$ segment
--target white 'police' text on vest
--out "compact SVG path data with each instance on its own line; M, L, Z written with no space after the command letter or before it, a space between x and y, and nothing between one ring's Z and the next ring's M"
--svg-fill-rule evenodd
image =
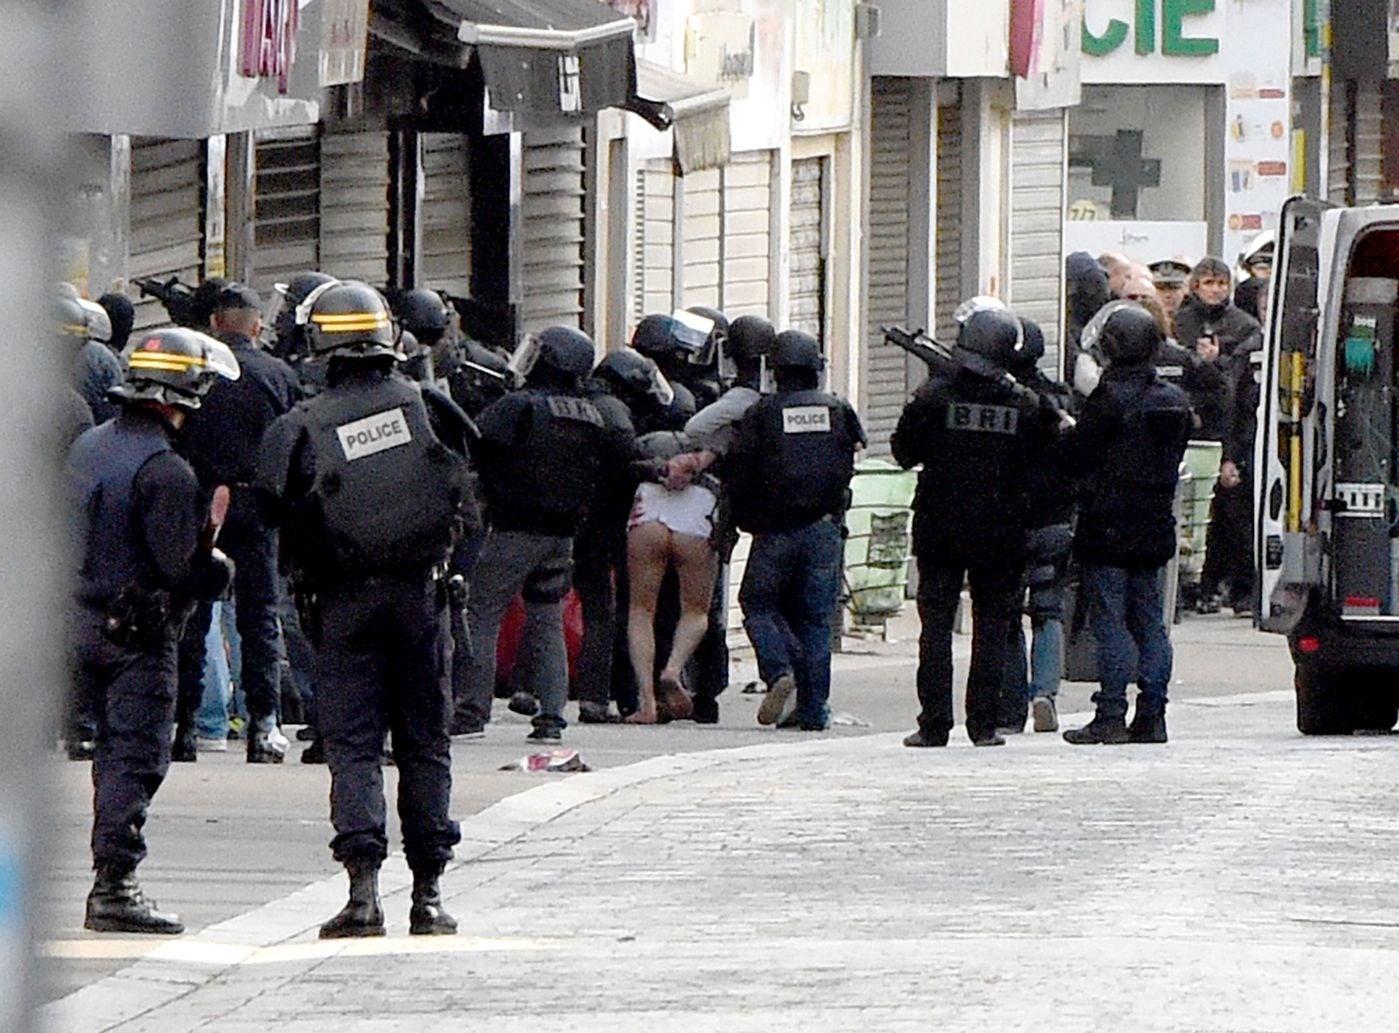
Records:
M336 432L347 460L352 462L412 442L412 435L402 408L395 408L338 426Z
M783 429L786 434L805 433L830 433L830 409L825 406L800 406L783 409Z
M971 403L952 402L948 405L946 427L953 430L1012 435L1017 434L1019 413L1015 407Z
M603 417L596 407L584 399L570 396L550 395L547 400L550 413L557 418L588 423L598 427L604 426Z

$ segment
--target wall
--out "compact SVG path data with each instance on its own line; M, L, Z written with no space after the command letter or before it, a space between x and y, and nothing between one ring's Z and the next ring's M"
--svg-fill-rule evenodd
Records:
M1010 0L880 0L881 33L869 43L869 74L882 76L974 77L979 76L1004 77L1009 55Z

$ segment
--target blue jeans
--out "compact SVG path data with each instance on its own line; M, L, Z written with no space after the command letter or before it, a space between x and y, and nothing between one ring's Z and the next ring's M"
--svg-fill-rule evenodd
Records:
M1062 678L1064 659L1064 630L1062 619L1047 619L1040 623L1032 618L1032 641L1030 651L1030 667L1029 694L1031 699L1043 697L1052 699L1056 697Z
M222 602L215 602L205 644L205 664L202 683L203 689L201 704L195 719L195 728L197 737L207 739L223 739L227 737L229 722L229 705L232 694L232 684L229 661L222 630Z
M1167 701L1167 690L1172 673L1173 655L1162 612L1161 569L1134 571L1111 567L1085 566L1082 572L1082 588L1087 597L1090 627L1097 643L1100 689L1095 698L1099 715L1111 717L1125 716L1127 707L1126 690L1135 670L1141 694L1139 706L1163 710Z
M761 677L769 685L784 674L794 674L798 689L797 720L805 728L825 728L829 718L831 622L839 591L842 551L840 531L831 520L825 519L796 530L755 534L739 594L745 629L755 650ZM789 648L784 623L800 648L795 653Z

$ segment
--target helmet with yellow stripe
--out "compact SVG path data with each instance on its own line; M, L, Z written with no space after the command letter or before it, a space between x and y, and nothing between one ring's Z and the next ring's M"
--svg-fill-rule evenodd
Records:
M237 380L241 372L236 357L226 344L201 332L188 328L173 327L150 331L127 347L123 362L126 381L109 389L109 396L121 402L153 401L192 411L199 408L203 397L218 378Z
M396 357L395 332L387 304L377 290L361 281L340 281L323 285L312 291L297 309L297 322L308 326L311 352L314 356L355 358Z

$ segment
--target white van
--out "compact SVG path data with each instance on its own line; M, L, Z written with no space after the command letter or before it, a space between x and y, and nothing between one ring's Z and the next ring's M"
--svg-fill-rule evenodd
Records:
M1390 730L1395 725L1399 693L1399 413L1399 363L1395 363L1396 302L1399 298L1399 206L1336 208L1310 198L1294 197L1285 205L1280 222L1269 311L1255 459L1257 600L1256 621L1260 629L1287 635L1294 661L1298 729L1308 735Z

